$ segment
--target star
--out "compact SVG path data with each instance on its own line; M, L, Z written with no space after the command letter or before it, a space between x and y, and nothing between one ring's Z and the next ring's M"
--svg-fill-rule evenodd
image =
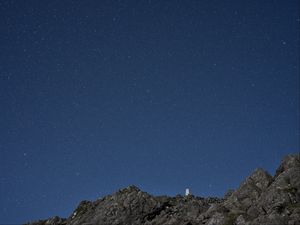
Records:
M75 175L76 176L80 176L80 172L76 172Z

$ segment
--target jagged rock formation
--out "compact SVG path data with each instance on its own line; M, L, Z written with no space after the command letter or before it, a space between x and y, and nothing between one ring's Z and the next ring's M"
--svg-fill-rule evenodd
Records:
M82 201L69 218L65 219L55 217L45 220L29 223L26 225L257 225L261 224L268 225L300 225L300 154L295 154L286 156L277 170L274 178L265 171L261 169L256 169L240 186L237 190L230 190L223 199L217 198L206 198L196 197L192 195L183 197L179 195L175 197L161 196L156 197L143 192L134 186L130 186L115 193L93 202L89 201Z

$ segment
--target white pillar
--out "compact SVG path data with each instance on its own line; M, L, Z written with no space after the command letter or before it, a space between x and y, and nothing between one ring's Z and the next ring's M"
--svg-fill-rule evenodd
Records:
M185 196L186 196L190 195L190 191L189 188L186 188L185 192Z

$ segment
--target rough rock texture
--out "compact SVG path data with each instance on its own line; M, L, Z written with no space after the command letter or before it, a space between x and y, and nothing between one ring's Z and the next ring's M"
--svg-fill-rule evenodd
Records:
M89 201L82 201L69 218L65 219L55 217L26 224L28 225L163 225L257 225L261 224L268 225L300 225L300 154L287 155L282 161L274 177L270 175L265 171L261 169L257 169L243 182L237 190L229 190L223 199L215 198L206 198L196 197L192 195L183 197L179 195L175 197L161 196L156 197L143 192L135 186L130 186L115 193L93 202Z

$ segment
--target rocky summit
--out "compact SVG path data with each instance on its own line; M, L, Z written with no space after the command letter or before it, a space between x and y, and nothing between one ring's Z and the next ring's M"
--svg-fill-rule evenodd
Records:
M247 178L243 181L238 189L229 191L224 198L204 198L191 195L170 197L166 196L153 196L145 192L134 186L130 186L104 198L94 201L82 201L74 211L68 218L63 218L55 217L48 219L27 223L27 225L261 225L300 225L300 154L293 154L285 157L273 177L262 169L257 169Z

